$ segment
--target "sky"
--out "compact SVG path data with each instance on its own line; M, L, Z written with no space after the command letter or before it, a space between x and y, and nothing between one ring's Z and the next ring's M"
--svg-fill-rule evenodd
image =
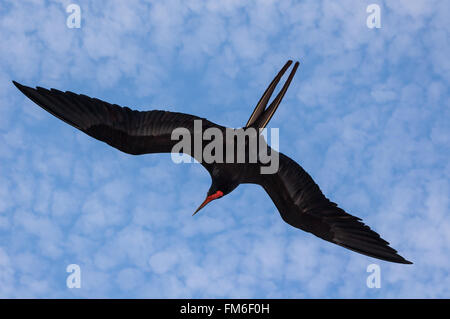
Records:
M145 1L79 1L1 0L0 11L0 297L7 298L441 298L450 297L450 221L449 214L450 174L450 90L450 46L449 1L415 0L311 1L211 1L189 0ZM256 185L240 185L235 191L192 216L210 186L210 176L199 163L173 164L169 154L129 156L65 124L31 102L12 85L12 79L26 85L73 91L139 110L161 109L193 114L230 127L243 127L267 85L288 59L299 60L301 64L284 100L268 126L279 129L279 150L300 163L320 186L325 195L349 213L360 217L414 265L399 265L367 257L332 244L284 223L264 189ZM81 8L81 28L68 28L66 7L73 2ZM67 287L67 266L73 264L79 265L81 288ZM380 5L381 28L367 28L369 4ZM379 265L381 288L367 287L368 265Z

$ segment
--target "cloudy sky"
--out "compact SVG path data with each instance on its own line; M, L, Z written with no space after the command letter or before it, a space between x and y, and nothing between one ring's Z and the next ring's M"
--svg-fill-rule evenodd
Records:
M414 0L326 1L222 1L182 0L154 1L73 1L81 7L81 28L68 28L66 8L72 1L1 0L0 11L0 297L54 297L63 298L98 297L153 298L200 297L351 298L450 297L450 221L449 214L450 172L450 91L450 46L449 1ZM359 216L414 265L398 265L363 256L321 240L284 223L263 188L245 184L226 197L209 205L194 217L190 216L209 190L210 176L199 164L173 164L167 154L135 157L122 153L66 125L29 101L12 85L11 79L30 86L50 87L77 92L136 109L162 109L191 113L234 128L244 125L264 89L287 59L301 60L300 68L283 102L270 125L280 129L280 151L296 160L311 174L326 195L350 213ZM381 7L381 28L367 28L367 5L374 3ZM66 287L67 265L78 264L81 270L81 288ZM370 263L381 266L381 288L367 288L366 281Z

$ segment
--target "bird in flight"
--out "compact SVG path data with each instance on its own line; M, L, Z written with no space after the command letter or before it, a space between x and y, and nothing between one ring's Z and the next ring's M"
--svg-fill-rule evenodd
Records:
M212 182L205 200L195 212L196 213L210 202L226 195L233 191L238 185L251 183L260 185L269 195L284 221L292 226L313 234L320 238L365 255L387 261L405 264L412 264L402 257L377 233L364 224L361 219L349 214L326 197L308 173L297 163L286 155L277 152L266 145L268 152L279 155L278 169L273 174L261 174L262 161L238 163L200 161L210 174ZM172 139L172 132L178 128L182 128L194 134L194 121L202 120L202 128L215 128L221 131L230 129L202 118L188 114L157 110L139 111L68 91L64 92L54 89L49 90L40 87L34 88L25 86L13 81L14 85L26 96L38 105L56 117L96 139L102 141L123 152L134 155L154 153L172 153L174 145L179 141ZM257 104L244 129L253 128L259 131L265 128L277 109L287 90L300 63L295 63L283 87L269 105L269 101L275 89L285 72L293 64L290 59L283 67L267 88ZM185 149L182 151L195 158L194 152ZM224 145L230 141L224 140Z

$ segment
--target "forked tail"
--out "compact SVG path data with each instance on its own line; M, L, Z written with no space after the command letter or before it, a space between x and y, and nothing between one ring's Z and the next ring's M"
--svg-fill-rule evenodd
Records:
M282 88L270 105L266 108L270 98L274 91L281 78L292 63L292 59L286 62L286 63L280 71L267 88L259 101L256 106L245 127L265 128L268 123L274 114L282 100L294 76L299 65L299 62L296 62L287 80Z

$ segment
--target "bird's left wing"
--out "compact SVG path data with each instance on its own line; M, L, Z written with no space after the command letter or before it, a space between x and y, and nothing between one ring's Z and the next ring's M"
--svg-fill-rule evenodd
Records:
M220 126L202 118L188 114L157 110L147 111L138 111L105 102L101 100L68 91L64 92L54 89L49 90L40 87L34 88L25 86L13 81L14 85L24 94L34 102L53 115L87 134L116 148L126 153L136 155L150 153L170 153L173 147L179 141L171 139L172 131L177 128L186 128L193 134L194 126L194 120L202 120L203 128Z
M388 261L407 264L412 264L399 255L396 250L390 247L388 242L362 222L360 218L351 215L347 213L325 197L318 186L307 172L297 163L283 154L279 152L279 168L277 173L264 175L254 174L253 180L248 182L259 184L263 187L272 199L284 221L295 227L311 233L323 239L365 255Z

